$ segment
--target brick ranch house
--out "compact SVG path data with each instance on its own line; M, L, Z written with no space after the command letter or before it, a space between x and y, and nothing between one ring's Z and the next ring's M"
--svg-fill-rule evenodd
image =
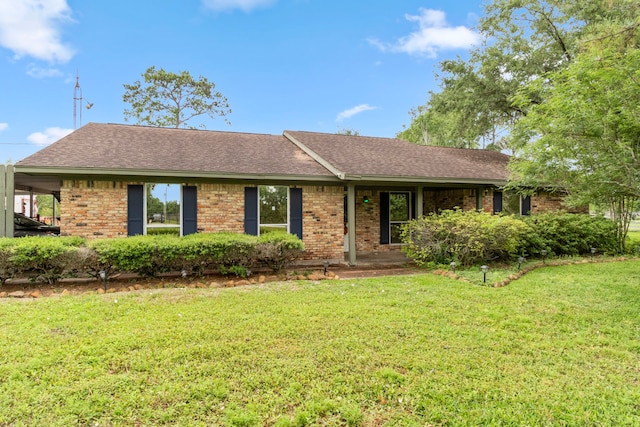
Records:
M493 151L420 146L399 139L341 135L287 130L281 135L257 134L90 123L12 166L4 167L0 190L6 194L18 190L41 194L52 194L61 202L60 225L62 234L89 238L120 237L147 233L155 226L161 214L150 215L149 192L158 187L177 189L179 212L176 216L180 234L227 231L255 235L270 228L281 228L299 236L305 244L307 262L348 262L355 266L358 254L401 250L398 229L404 222L431 212L457 207L495 213L507 208L523 214L561 208L561 198L542 193L530 197L508 196L499 190L506 182L509 156ZM5 235L12 235L12 224L5 218ZM11 197L1 199L7 201L6 211L11 212Z

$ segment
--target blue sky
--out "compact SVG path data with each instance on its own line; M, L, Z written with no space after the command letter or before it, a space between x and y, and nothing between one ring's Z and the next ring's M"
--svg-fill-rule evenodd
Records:
M16 162L73 130L73 96L77 73L83 96L83 105L93 103L91 110L82 109L82 122L124 123L123 85L135 82L150 65L173 72L188 71L194 76L206 76L228 98L232 111L228 117L231 127L220 119L195 119L211 130L279 134L288 129L333 133L343 129L357 130L363 135L392 137L410 122L409 110L426 102L428 91L438 89L434 76L438 61L464 55L480 39L473 29L482 13L482 0L379 0L359 1L315 0L114 0L91 1L71 0L0 0L0 162ZM75 124L81 125L78 111Z

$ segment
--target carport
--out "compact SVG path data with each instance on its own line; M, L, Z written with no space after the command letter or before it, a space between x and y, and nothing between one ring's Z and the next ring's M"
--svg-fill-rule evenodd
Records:
M30 171L11 165L0 165L0 237L13 237L14 233L14 224L13 213L15 210L14 200L16 195L29 195L31 203L30 212L33 212L33 202L36 194L47 194L52 195L60 202L60 178L51 175L31 174ZM54 223L57 216L54 202L53 207L54 211L53 213Z

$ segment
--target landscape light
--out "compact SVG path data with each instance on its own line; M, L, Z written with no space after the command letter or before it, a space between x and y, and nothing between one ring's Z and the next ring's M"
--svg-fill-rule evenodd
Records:
M591 247L591 250L590 248L592 258L594 257L597 251L597 248L593 247Z
M327 270L330 264L329 261L325 261L323 262L324 272L324 276L327 276Z
M455 274L455 271L457 264L455 261L452 261L450 264L451 269Z
M518 257L518 271L520 271L522 263L523 264L525 260L526 259L522 256L519 256L521 257Z
M548 252L546 252L548 251L543 249L540 253L542 257L543 263L544 265L545 261L545 258Z
M489 267L487 265L483 265L480 267L483 274L483 282L486 283L486 277Z
M107 286L107 275L105 271L103 270L102 270L98 272L99 276L102 281L104 289L106 292Z

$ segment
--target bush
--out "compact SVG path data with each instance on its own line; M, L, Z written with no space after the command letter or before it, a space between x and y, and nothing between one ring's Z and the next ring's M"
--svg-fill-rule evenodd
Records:
M295 235L283 232L277 231L264 234L259 237L256 249L256 257L259 264L267 266L275 272L279 271L300 257L304 251L304 243Z
M496 260L505 260L516 256L523 251L523 237L529 230L526 224L517 218L505 216L494 216L475 211L447 210L438 215L432 214L409 222L402 228L402 239L406 245L403 249L407 255L420 265L430 263L443 264L453 260L465 266Z
M548 251L549 255L565 255L572 256L590 253L592 246L602 253L616 254L617 250L616 233L616 226L613 221L607 219L602 216L593 216L586 214L572 214L560 211L554 212L537 214L522 218L532 230L532 234L527 239L526 245L529 253L537 255L544 249Z
M15 264L11 261L11 257L16 240L11 238L0 238L0 286L4 285L7 280L14 277L16 272Z
M136 236L125 238L93 240L88 246L98 255L95 259L83 253L85 268L92 272L117 270L136 273L144 276L151 277L163 272L182 271L189 273L201 274L207 269L217 269L224 274L238 274L246 271L254 265L266 265L274 269L281 269L298 257L304 249L302 242L295 236L284 233L270 233L260 237L226 232L206 234L195 234L183 237L166 235L152 236Z
M85 240L75 237L60 237L54 238L32 237L24 237L17 240L15 245L11 251L10 260L13 264L16 271L22 274L26 274L31 281L44 281L50 284L55 284L60 279L71 272L72 268L69 267L75 264L75 255L79 247Z

